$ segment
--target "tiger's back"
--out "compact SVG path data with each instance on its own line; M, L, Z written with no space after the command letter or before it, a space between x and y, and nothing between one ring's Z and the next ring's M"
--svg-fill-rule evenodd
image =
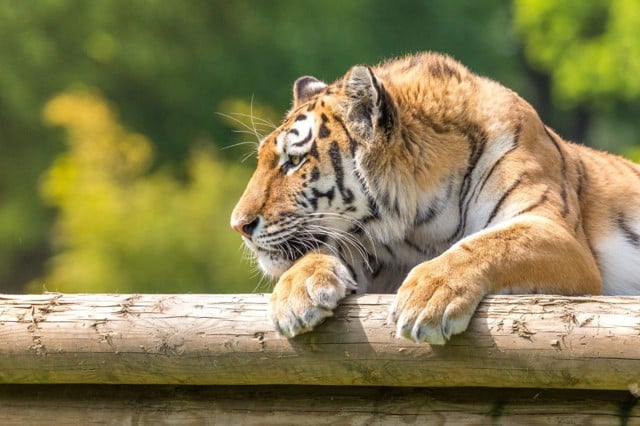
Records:
M397 324L397 335L438 344L465 329L478 302L487 293L540 292L566 294L640 294L640 168L624 159L565 142L542 122L531 106L518 95L495 82L476 75L446 56L426 53L390 61L373 68L358 65L330 86L310 77L300 78L294 86L294 105L281 126L261 142L257 170L232 215L232 226L240 232L265 272L280 278L272 296L272 318L277 329L288 337L310 329L327 316L351 287L361 292L399 291L390 316Z

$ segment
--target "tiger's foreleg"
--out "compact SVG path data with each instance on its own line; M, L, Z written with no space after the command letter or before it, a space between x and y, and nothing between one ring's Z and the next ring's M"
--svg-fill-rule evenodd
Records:
M317 253L308 253L297 261L279 279L270 298L270 317L277 331L283 336L290 337L309 331L332 315L339 301L346 296L348 290L355 289L356 285L347 267L336 257L329 255Z
M443 344L453 335L465 331L478 304L486 294L503 292L546 293L570 295L601 292L601 276L590 250L558 223L545 218L531 215L523 215L491 228L483 230L461 240L437 258L414 267L399 289L390 313L390 320L397 324L396 335L411 339L418 342L425 341L432 344Z

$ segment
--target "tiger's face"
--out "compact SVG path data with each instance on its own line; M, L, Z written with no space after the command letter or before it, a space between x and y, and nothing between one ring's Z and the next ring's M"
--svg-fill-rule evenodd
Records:
M294 106L280 127L263 139L259 145L257 167L245 191L232 213L231 226L241 234L245 243L255 255L262 271L269 276L279 277L299 258L311 251L339 254L340 242L352 240L362 224L358 221L371 213L372 207L355 168L355 155L358 143L351 135L344 121L344 93L311 77L303 77L294 84Z

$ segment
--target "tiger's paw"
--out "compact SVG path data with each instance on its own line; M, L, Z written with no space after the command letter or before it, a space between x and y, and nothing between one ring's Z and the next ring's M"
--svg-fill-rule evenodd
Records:
M331 256L320 254L307 254L297 262L281 276L272 293L269 306L270 317L278 333L289 338L310 331L329 317L333 315L333 311L341 299L345 297L347 290L355 289L356 285L346 267L337 259Z
M447 272L447 268L440 268L437 259L416 266L409 274L400 288L390 310L389 320L396 323L396 336L410 339L416 342L425 342L435 345L444 345L453 335L461 333L466 330L477 306L485 294L479 282L462 279L463 274L458 275L454 269Z

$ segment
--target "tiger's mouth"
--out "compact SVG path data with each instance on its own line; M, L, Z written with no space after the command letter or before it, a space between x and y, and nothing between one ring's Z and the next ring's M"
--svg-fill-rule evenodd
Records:
M325 242L327 236L321 235L310 235L303 237L295 235L285 241L274 246L274 251L279 252L286 259L292 262L294 262L310 251L317 251Z
M271 245L262 245L245 238L245 243L254 254L262 271L267 275L274 277L279 277L283 273L296 261L309 252L320 250L326 243L326 235L294 235L281 242Z

